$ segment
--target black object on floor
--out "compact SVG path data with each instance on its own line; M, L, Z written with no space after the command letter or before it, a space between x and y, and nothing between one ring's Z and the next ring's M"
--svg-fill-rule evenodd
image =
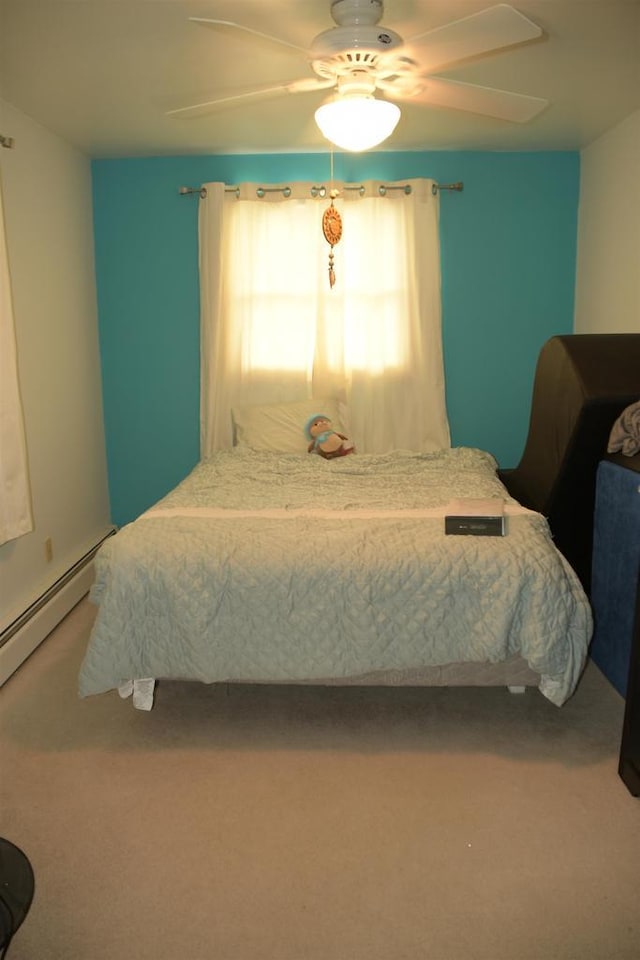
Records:
M26 917L33 899L35 885L33 869L26 855L16 846L4 838L0 838L0 960L5 957L12 939Z

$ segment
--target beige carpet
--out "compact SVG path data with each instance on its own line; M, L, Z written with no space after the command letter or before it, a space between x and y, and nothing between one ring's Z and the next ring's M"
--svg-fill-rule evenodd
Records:
M85 599L0 692L2 792L0 833L24 849L36 870L36 894L31 911L9 950L8 960L466 960L637 960L640 956L640 800L631 797L616 772L624 702L592 664L572 700L559 710L534 690L516 697L501 689L442 689L210 687L183 683L161 683L153 712L141 713L113 693L81 701L76 694L77 672L95 610Z

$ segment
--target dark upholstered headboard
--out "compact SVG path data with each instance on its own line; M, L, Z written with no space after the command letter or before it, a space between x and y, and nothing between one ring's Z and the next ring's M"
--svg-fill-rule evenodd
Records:
M640 399L640 334L585 334L553 337L544 344L538 359L535 375L528 438L519 464L515 469L498 471L510 494L526 506L547 516L556 545L570 562L588 593L590 589L593 518L597 465L607 454L607 443L612 426L625 407Z

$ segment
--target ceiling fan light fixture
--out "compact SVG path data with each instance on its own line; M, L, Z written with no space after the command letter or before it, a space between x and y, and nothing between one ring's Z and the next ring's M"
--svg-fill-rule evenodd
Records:
M336 146L351 152L360 152L373 148L387 139L393 132L400 118L401 112L396 104L369 96L337 97L320 106L315 113L315 120L324 137Z

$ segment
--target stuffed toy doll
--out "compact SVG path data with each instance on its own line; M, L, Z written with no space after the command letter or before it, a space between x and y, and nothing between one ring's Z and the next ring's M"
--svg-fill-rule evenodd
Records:
M332 426L332 421L324 414L319 413L311 417L305 425L305 433L309 441L308 452L315 452L326 459L331 459L347 455L354 452L354 443L344 435L335 431Z

